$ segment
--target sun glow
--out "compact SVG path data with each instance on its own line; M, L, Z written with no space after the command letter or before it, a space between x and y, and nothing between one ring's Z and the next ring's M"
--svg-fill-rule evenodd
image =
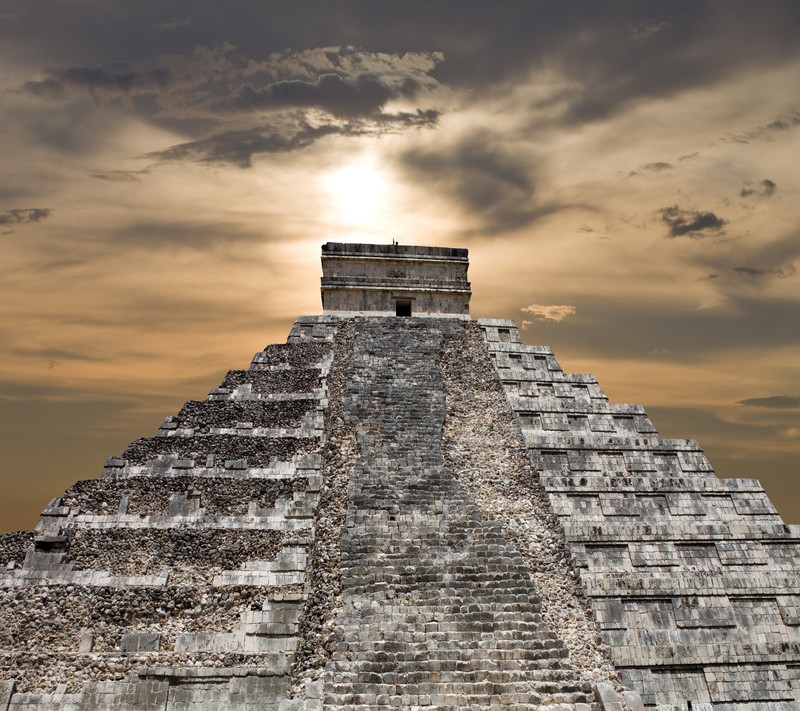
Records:
M383 174L372 165L363 163L345 166L326 175L324 179L324 184L335 205L340 221L350 226L367 226L366 223L373 222L386 207L386 196L388 192L387 180Z

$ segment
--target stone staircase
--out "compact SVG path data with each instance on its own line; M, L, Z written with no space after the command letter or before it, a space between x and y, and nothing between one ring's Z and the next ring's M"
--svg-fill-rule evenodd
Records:
M344 414L356 426L361 452L350 480L346 523L341 536L343 609L336 621L337 650L326 670L325 709L520 709L524 708L597 709L591 685L578 680L561 639L542 622L538 595L518 551L506 540L499 524L485 516L444 465L441 443L446 401L438 362L446 331L463 332L463 322L392 319L360 319L356 325L354 353L344 398Z

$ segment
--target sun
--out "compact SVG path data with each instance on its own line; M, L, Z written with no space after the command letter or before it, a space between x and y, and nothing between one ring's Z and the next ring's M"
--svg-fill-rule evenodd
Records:
M363 225L374 220L386 208L387 181L384 175L374 165L367 163L358 163L345 166L328 173L323 180L325 188L332 199L341 222L350 226Z

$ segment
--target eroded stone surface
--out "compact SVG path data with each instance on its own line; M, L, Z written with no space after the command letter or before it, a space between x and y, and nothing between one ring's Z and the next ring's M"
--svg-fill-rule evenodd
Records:
M584 681L617 681L607 649L600 639L590 606L581 588L564 539L563 530L552 510L538 476L529 463L519 431L490 361L480 330L472 324L464 332L447 337L441 361L447 405L443 436L444 456L449 468L486 515L490 516L502 526L504 534L514 543L528 568L541 600L543 619L551 629L556 630L569 651L571 663Z
M423 320L357 320L353 362L344 400L345 419L356 427L360 453L349 482L347 516L341 539L343 610L334 623L338 648L326 670L325 707L354 709L431 707L441 709L558 707L567 710L595 702L590 685L579 681L559 636L542 621L538 594L527 567L496 521L486 517L448 469L442 451L442 428L446 410L444 386L439 364L445 334L464 334L460 322L432 324Z
M513 322L485 320L479 322L500 380L519 423L529 457L563 526L568 550L580 572L580 578L622 683L638 692L647 706L735 709L791 709L800 702L800 620L797 616L797 585L800 580L800 538L797 527L784 525L756 480L719 480L696 441L662 439L640 405L612 405L592 376L564 373L548 347L523 345Z

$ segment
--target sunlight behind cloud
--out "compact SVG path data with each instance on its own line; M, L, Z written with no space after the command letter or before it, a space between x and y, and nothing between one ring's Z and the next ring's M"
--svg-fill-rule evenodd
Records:
M375 220L386 210L388 189L387 178L371 163L354 163L337 169L325 175L322 180L326 190L332 200L341 223L351 228L364 228L373 227Z

